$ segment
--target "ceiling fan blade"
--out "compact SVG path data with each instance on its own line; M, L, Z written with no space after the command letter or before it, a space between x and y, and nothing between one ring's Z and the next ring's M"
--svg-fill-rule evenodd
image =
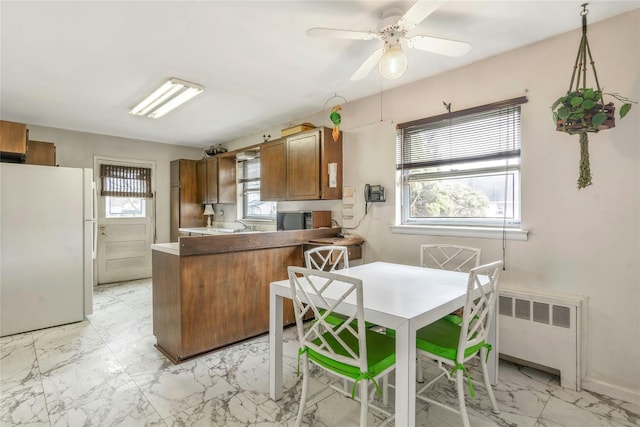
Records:
M372 53L351 77L350 80L355 81L360 80L367 76L380 60L382 57L384 49L380 48Z
M407 46L411 48L422 50L443 55L454 57L462 56L468 53L471 49L471 44L464 42L421 35L417 35L407 39Z
M422 1L418 0L400 19L398 22L399 26L405 29L410 29L417 25L421 22L437 9L445 2L441 1Z
M372 32L356 31L336 29L324 28L311 28L305 31L307 36L316 37L337 38L342 39L365 40L371 40L375 38L380 38L377 34Z

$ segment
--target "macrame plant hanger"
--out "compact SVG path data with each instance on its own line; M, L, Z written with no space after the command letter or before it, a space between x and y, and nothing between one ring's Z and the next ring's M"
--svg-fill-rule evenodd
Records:
M600 101L600 111L591 116L592 126L577 127L574 131L569 124L565 124L562 130L571 134L574 133L579 133L580 153L578 188L581 189L592 184L592 180L588 146L588 137L587 132L598 132L599 128L598 122L603 123L607 119L604 104L595 66L591 53L587 36L587 18L588 12L586 3L582 5L583 10L579 13L582 17L582 34L568 92L571 92L575 81L575 93L584 93L587 89L586 79L587 75L587 56L593 72L597 93L600 99L594 99L595 102ZM613 105L609 106L613 109Z
M587 132L597 132L615 127L615 107L612 101L605 105L597 73L587 37L587 18L588 12L586 3L581 5L582 27L582 34L567 94L556 100L552 107L553 114L556 125L556 130L571 134L578 134L580 139L580 155L578 188L581 189L592 184L589 156ZM606 94L624 103L620 110L620 118L625 117L634 101L615 93ZM587 87L587 60L591 66L595 82L595 89Z

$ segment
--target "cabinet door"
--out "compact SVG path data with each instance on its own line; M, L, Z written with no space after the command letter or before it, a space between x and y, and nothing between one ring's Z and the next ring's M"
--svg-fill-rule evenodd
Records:
M180 185L180 160L175 160L170 162L170 185L171 187Z
M179 233L178 229L180 224L180 186L172 186L170 189L170 242L177 242L178 240Z
M206 159L207 166L206 169L207 179L206 192L206 196L208 203L219 203L218 196L218 157L211 157Z
M203 204L210 203L207 198L207 159L202 159L197 162L196 166L197 196L197 201Z
M6 121L0 121L0 151L7 153L21 154L24 155L27 150L27 133L26 124Z
M273 201L286 200L286 191L287 183L286 178L287 174L286 167L286 139L281 139L263 144L260 149L260 184L261 200L266 201Z
M228 156L230 157L220 157L218 161L218 203L223 203L234 204L237 202L236 197L236 162L235 157Z
M52 166L55 166L56 160L56 149L53 143L37 141L33 141L29 140L27 144L28 149L27 152L26 163L28 164Z
M197 198L197 188L196 161L182 159L180 162L180 206L179 227L199 227L204 225L206 221L203 214L204 208Z
M320 132L316 131L298 136L287 138L287 200L308 200L317 199L321 198L320 189Z

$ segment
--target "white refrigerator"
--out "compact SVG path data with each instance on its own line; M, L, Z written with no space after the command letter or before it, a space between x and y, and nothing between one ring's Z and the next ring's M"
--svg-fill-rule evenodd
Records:
M92 312L97 229L97 201L92 169L69 168L5 163L0 163L0 337L79 321Z

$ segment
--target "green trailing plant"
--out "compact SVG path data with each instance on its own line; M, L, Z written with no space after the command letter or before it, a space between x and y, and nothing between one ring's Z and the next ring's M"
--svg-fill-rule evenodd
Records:
M554 102L551 108L557 131L561 131L570 134L578 134L580 142L580 155L578 188L581 189L592 184L588 145L588 132L596 132L615 127L615 107L613 102L605 103L587 38L587 3L584 3L581 10L582 22L582 35L568 91ZM620 119L625 117L635 102L623 96L613 93L605 94L623 103L619 113ZM591 65L595 82L595 89L587 86L587 63Z
M570 91L565 95L557 99L551 107L553 114L553 120L558 126L560 130L570 134L586 132L596 132L613 127L613 119L607 124L607 120L613 118L614 106L612 102L605 105L603 95L607 95L623 103L619 111L619 118L621 119L625 117L631 108L633 101L626 97L616 94L607 93L603 94L601 90L590 88L578 88L578 91Z

